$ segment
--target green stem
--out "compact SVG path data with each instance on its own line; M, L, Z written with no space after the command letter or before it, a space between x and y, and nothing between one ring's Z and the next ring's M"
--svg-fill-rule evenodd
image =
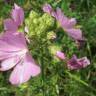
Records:
M44 83L44 66L43 55L41 55L39 61L39 62L41 65L41 81L43 89L42 88L43 92L43 96L45 96ZM41 50L40 54L43 54L43 49L41 47L40 52Z

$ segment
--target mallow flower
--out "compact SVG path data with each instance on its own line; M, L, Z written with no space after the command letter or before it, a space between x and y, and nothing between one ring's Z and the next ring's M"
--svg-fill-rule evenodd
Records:
M56 56L60 59L65 61L67 65L67 68L70 70L76 70L87 67L89 64L90 66L90 61L87 57L83 57L78 59L76 55L73 55L71 59L67 58L64 52L60 51L57 51L56 54Z
M57 8L55 12L49 4L45 4L43 7L43 11L49 14L55 18L59 23L60 25L68 35L72 38L77 41L83 40L82 32L79 28L75 28L76 24L77 23L75 18L69 18L64 15L60 8Z
M0 40L0 71L6 71L13 68L13 70L10 76L9 80L11 84L15 85L19 85L23 83L28 81L31 77L32 76L37 76L40 72L40 68L36 63L30 54L30 51L29 53L28 48L26 42L25 35L23 33L19 32L17 32L18 27L23 23L24 15L23 13L22 15L23 9L22 12L20 11L21 9L19 6L15 5L16 9L15 7L14 12L12 16L13 19L9 19L9 20L4 22L4 28L6 29L4 33L2 35L1 33ZM14 26L13 24L14 22ZM13 17L14 16L16 17Z
M70 59L69 59L67 63L68 69L72 70L84 68L88 66L89 64L90 66L90 62L87 57L83 57L78 59L76 55L72 55L74 56Z

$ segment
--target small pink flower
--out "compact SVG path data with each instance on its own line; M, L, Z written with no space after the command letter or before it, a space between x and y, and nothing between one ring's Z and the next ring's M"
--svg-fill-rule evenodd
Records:
M60 24L62 28L66 31L69 36L76 40L82 40L83 38L82 37L82 33L80 29L77 29L73 27L76 25L76 19L74 18L69 19L71 18L69 18L64 15L60 8L57 8L56 12L57 14L56 20L57 18L57 20Z
M9 19L4 20L4 27L5 31L17 31L18 27L23 24L24 18L24 12L22 8L15 4L14 3L14 8L11 13L11 18Z
M10 84L18 85L23 83L27 81L32 77L30 76L35 76L39 74L40 72L40 67L36 64L34 60L31 56L28 50L25 37L23 33L15 32L14 31L12 35L12 32L5 32L0 38L0 57L1 65L0 63L1 68L0 66L0 71L6 71L12 68L14 68L12 73L11 74L9 81L12 83Z
M64 53L60 51L57 51L56 54L57 57L63 60L66 58Z
M64 32L65 30L67 34L74 39L78 41L79 40L83 40L82 35L82 31L80 29L74 28L76 24L77 23L75 18L69 18L64 15L60 8L57 8L56 11L53 10L49 4L45 4L43 7L43 11L49 14L55 18L56 18L57 22L58 21L60 25L64 30Z
M69 60L67 65L68 67L68 69L72 70L84 68L88 66L89 64L90 66L90 61L86 58L88 57L83 57L79 59L75 56L77 55L73 55L73 57Z

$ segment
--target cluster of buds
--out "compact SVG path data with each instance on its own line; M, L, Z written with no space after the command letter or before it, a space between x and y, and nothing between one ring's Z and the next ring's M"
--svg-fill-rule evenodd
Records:
M30 13L28 18L26 18L25 23L29 30L28 36L31 37L35 37L33 36L40 37L42 35L43 38L46 37L46 36L48 32L47 31L54 26L54 18L53 18L49 15L45 13L41 16L41 14L39 14L36 12L32 10Z

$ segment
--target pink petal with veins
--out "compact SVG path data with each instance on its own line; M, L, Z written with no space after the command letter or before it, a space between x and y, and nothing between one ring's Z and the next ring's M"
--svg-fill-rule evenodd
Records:
M12 83L10 84L17 85L18 85L28 81L31 77L31 76L35 76L39 74L40 72L40 67L37 65L36 64L29 54L28 54L24 57L24 61L21 61L14 69L11 75L9 81Z

